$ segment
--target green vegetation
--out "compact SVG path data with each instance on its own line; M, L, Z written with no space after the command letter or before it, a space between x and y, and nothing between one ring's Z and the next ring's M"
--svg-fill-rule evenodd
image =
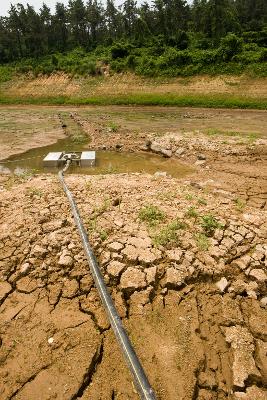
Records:
M163 221L166 218L165 213L156 206L152 205L148 205L146 206L145 206L140 210L138 215L140 220L145 222L148 223L149 226L154 226L159 222Z
M173 244L178 243L179 239L178 235L178 231L181 229L185 229L186 225L186 224L178 220L176 220L172 222L163 227L160 231L153 236L153 243L155 247L161 246L165 246L168 244Z
M207 205L207 201L203 198L198 198L197 202L199 203L197 204L203 205Z
M94 208L92 213L93 217L93 218L97 217L101 215L108 210L111 204L111 201L109 197L105 198L102 204L98 207Z
M190 218L196 218L194 219L198 218L199 215L196 209L192 206L187 209L189 210L187 210L185 215Z
M99 234L100 239L102 242L106 240L108 237L108 232L106 230L102 230L98 232Z
M203 233L199 233L195 235L195 240L197 245L199 249L203 251L207 251L210 245L209 238Z
M194 196L192 194L188 193L187 195L186 193L185 199L188 200L193 200Z
M206 236L213 236L214 232L217 228L222 228L222 226L212 214L208 214L201 217L201 225Z
M107 124L109 130L113 132L117 132L120 126L116 123L111 121L108 125Z
M188 2L184 0L175 1L167 0L137 5L136 1L126 0L117 8L112 0L107 0L105 8L99 0L84 2L80 0L72 0L66 6L62 3L57 3L55 13L51 15L51 10L44 4L38 13L31 5L25 6L21 4L11 6L7 17L0 17L0 83L10 79L13 74L30 74L34 76L56 72L65 72L71 75L98 76L108 73L130 71L143 76L188 76L198 74L239 74L245 72L259 76L267 76L267 27L266 23L267 9L266 0L209 0Z
M43 193L44 192L40 189L32 187L28 188L27 189L27 195L29 195L29 197L35 197L33 196L42 197Z
M180 95L168 93L163 95L159 94L153 94L146 93L142 94L117 95L115 94L108 96L94 96L85 98L57 96L45 97L8 97L0 94L0 104L24 104L47 105L129 105L149 105L172 106L179 106L184 107L189 106L196 107L219 108L259 109L266 110L267 108L267 100L254 98L239 98L226 96L206 95Z
M246 205L246 202L243 200L239 198L235 198L237 199L234 199L234 201L236 208L238 211L243 212L244 209Z
M71 114L65 112L60 114L60 115L63 127L64 126L66 134L71 137L71 141L76 144L79 144L88 143L89 139L88 137L81 128L70 115Z

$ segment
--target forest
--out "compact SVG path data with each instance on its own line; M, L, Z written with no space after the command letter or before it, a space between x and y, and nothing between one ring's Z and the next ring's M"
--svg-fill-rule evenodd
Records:
M106 0L105 5L97 0L70 0L67 6L58 2L53 13L45 3L38 11L28 4L25 8L22 4L12 5L7 16L0 17L0 55L1 73L7 80L9 72L14 70L19 73L50 74L56 71L63 71L70 74L85 75L97 75L103 71L103 66L108 66L110 72L132 71L143 76L166 76L193 75L199 73L237 73L247 72L261 76L267 76L267 0L195 0L191 3L181 0L156 0L139 5L133 0L127 0L120 6L116 6L113 0Z

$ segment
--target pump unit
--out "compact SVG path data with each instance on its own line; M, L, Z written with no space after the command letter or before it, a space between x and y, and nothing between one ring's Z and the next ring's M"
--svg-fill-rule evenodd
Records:
M73 165L74 165L82 167L91 167L95 166L95 163L96 155L95 151L85 151L81 152L52 152L48 153L46 157L43 160L43 166L48 168L61 167L66 163L66 160L71 159L72 166Z

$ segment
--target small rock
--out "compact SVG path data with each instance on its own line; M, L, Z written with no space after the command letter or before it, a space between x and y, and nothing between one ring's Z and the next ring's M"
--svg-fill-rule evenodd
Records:
M74 261L72 257L71 256L71 255L64 253L63 252L60 256L58 263L59 265L64 266L71 267L73 265Z
M59 229L66 224L66 220L53 220L55 221L48 222L43 224L42 226L42 230L46 233L55 231Z
M267 296L265 297L263 297L260 301L261 306L266 307L267 305Z
M122 244L118 242L113 242L111 243L107 245L109 246L107 246L109 250L117 252L119 252L124 248L123 244Z
M197 160L194 164L198 166L204 165L206 162L206 160Z
M172 150L166 149L161 149L161 153L164 157L169 158L172 156Z
M163 171L158 171L154 173L154 176L157 177L166 177L167 176L167 172Z
M246 392L235 392L234 395L234 399L232 400L266 400L267 396L266 390L263 389L253 385L253 386L247 388Z
M130 261L136 261L138 257L139 253L136 247L131 245L126 245L126 247L122 250L122 254L126 256L126 258Z
M114 223L117 227L122 228L124 225L124 223L122 219L116 219L115 218Z
M157 268L156 266L152 266L154 267L147 268L143 271L146 273L146 279L148 284L150 285L155 283L156 279L157 272Z
M111 255L109 251L105 251L101 253L100 257L100 261L102 265L105 264L110 261Z
M229 287L229 293L234 292L234 293L242 295L245 291L246 293L249 291L255 291L258 289L258 285L257 282L251 282L247 283L240 279L238 279L232 283L231 287Z
M145 277L146 277L145 273L138 269L131 267L129 267L122 275L120 280L120 284L122 289L131 289L135 290L136 289L145 288L147 285Z
M75 297L79 290L79 285L77 281L73 279L71 280L67 279L64 283L63 291L62 293L62 297L71 298Z
M251 377L255 378L260 379L261 377L260 373L256 367L254 358L253 357L255 348L254 343L253 337L247 328L239 326L233 326L225 328L225 337L227 342L231 344L231 346L233 353L233 364L232 368L233 374L233 383L236 387L245 388L245 382Z
M20 270L21 274L26 275L30 268L30 264L29 263L25 263L21 266Z
M48 344L52 345L54 341L54 338L52 337L51 336L48 340Z
M166 253L167 257L172 261L179 262L183 254L182 250L176 248L176 249L171 250L167 250Z
M206 156L203 154L198 154L197 157L198 160L206 160Z
M257 293L253 290L247 290L247 294L248 298L255 299L256 301L257 297Z
M140 252L138 258L141 264L151 264L160 260L161 256L161 252L159 250L153 249L140 249Z
M176 269L172 267L173 268L168 268L166 272L166 278L165 282L167 287L170 288L176 288L180 286L184 283L184 280L185 276L183 272Z
M179 157L180 156L185 153L185 148L181 147L177 149L175 153L175 155Z
M149 146L145 145L141 145L139 148L140 151L148 151L149 150Z
M234 266L234 267L238 267L239 269L244 270L248 267L251 261L251 257L248 255L246 255L242 257L238 259L237 259L230 264Z
M125 268L125 264L115 260L108 264L107 269L108 274L114 277L118 277L122 272Z
M245 214L244 213L243 218L245 221L257 226L260 226L262 222L262 220L260 216L258 216L250 214Z
M127 244L131 245L137 247L135 248L145 249L152 246L152 240L148 237L143 238L139 237L131 237L127 240Z
M221 292L224 292L225 290L229 285L229 284L226 278L224 277L223 277L219 280L221 281L216 282L216 285Z
M250 276L254 277L257 281L261 282L265 282L267 280L267 276L263 270L261 269L252 269L249 274L249 276Z
M31 252L32 255L38 257L44 257L48 252L48 250L38 245L35 245Z

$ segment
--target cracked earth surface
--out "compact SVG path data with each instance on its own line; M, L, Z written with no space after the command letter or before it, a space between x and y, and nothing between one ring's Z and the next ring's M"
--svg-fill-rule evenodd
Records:
M199 185L165 176L139 174L101 176L66 176L66 180L75 197L106 282L121 317L155 391L158 399L209 400L221 399L265 400L267 396L267 299L266 295L267 267L267 224L266 211L249 205L239 208L228 192L216 190L208 185ZM93 283L67 201L55 175L41 175L24 180L5 181L0 196L0 218L1 222L0 255L0 399L5 400L63 399L70 400L139 399L136 392ZM166 215L166 219L153 226L140 219L139 210L150 204L156 206ZM176 219L184 223L169 243L156 243L155 239ZM205 215L213 215L220 224L202 245L203 229L200 218Z

